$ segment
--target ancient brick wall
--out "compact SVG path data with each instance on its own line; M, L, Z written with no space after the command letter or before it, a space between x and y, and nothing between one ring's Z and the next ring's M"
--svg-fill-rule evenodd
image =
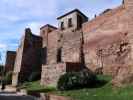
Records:
M48 41L47 52L47 64L53 64L57 63L57 56L58 42L58 36L59 32L60 31L56 30L54 31L50 33L49 33L48 37Z
M24 40L21 43L21 45L18 50L17 52L16 65L15 63L14 74L13 79L18 80L20 82L22 82L28 80L28 79L33 72L40 72L41 74L41 70L42 58L41 60L42 56L41 58L42 44L42 38L38 36L33 35L29 30L28 32L26 31L25 35L22 40Z
M57 84L57 82L60 76L67 72L73 71L77 71L81 70L81 63L79 63L80 61L80 48L82 33L81 31L71 32L64 32L57 30L52 32L51 31L48 35L48 39L47 52L47 63L45 66L43 63L42 68L41 84L46 86L47 85L52 85L56 86ZM61 59L58 63L58 51L60 47L61 49Z
M80 49L81 41L82 33L81 31L71 32L64 32L57 30L55 31L54 31L50 33L49 32L48 39L47 54L47 58L48 64L57 63L58 49L61 48L61 62L80 62Z
M124 4L114 9L113 9L101 14L94 19L90 21L83 24L82 26L82 30L76 30L70 31L64 30L66 31L60 31L60 30L49 33L48 40L48 47L47 45L48 53L48 61L47 65L43 67L42 76L42 84L47 85L45 84L52 83L56 83L59 76L63 74L61 73L57 74L56 71L50 70L50 72L49 73L49 69L53 69L61 70L58 64L56 63L65 63L65 67L66 71L68 67L69 71L73 70L73 65L68 65L67 67L67 63L82 63L82 62L81 58L86 60L85 61L85 66L94 71L106 74L115 75L116 75L121 66L125 66L132 65L133 55L133 27L133 23L132 18L133 18L132 1L125 0ZM58 62L58 56L59 56L59 61L61 62ZM54 79L56 79L57 80L53 82ZM55 78L51 77L54 76L55 74ZM58 55L58 54L58 50L60 54ZM48 83L45 83L47 81L48 79ZM63 72L64 73L68 71Z
M41 84L46 86L47 85L52 85L56 86L57 84L57 82L60 76L67 72L78 71L82 69L81 61L80 57L81 41L82 33L81 31L71 32L64 32L57 30L48 34L48 38L47 55L47 65L43 65L42 68ZM59 48L61 48L60 60L58 63L58 52Z
M97 67L102 67L103 71L103 73L114 74L112 75L116 74L117 70L120 66L124 65L128 65L131 64L132 58L132 39L131 39L133 31L132 27L133 27L132 17L133 15L131 12L132 10L127 9L124 5L121 6L106 13L102 15L97 17L97 18L90 22L85 23L83 26L84 38L85 43L84 48L85 58L85 62L88 68L95 70L99 68Z
M70 63L62 63L54 64L44 65L42 66L41 81L41 85L48 86L57 86L58 79L59 79L61 75L65 74L66 72L81 71L82 70L81 63L72 63L68 62Z
M16 54L16 52L14 51L7 51L6 56L5 70L6 72L13 71L15 62Z
M91 31L95 31L96 30L104 24L104 23L109 21L110 18L112 21L112 16L117 15L115 14L119 14L119 12L123 11L124 7L125 6L120 6L118 7L103 14L99 16L98 16L95 18L83 24L83 28L81 29L83 29L83 33L87 33Z
M41 85L48 86L56 86L57 84L57 82L60 76L64 74L66 71L66 64L65 63L61 63L59 64L55 64L43 65L42 68Z
M81 42L82 32L81 31L77 31L75 32L69 32L61 33L62 37L61 38L62 44L61 48L62 46L62 61L65 62L80 62L80 48Z

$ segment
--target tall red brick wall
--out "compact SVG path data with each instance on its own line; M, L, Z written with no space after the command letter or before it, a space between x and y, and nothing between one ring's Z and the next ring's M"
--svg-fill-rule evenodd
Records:
M114 16L118 14L123 11L124 7L123 5L121 6L120 6L103 14L102 14L99 16L98 16L95 18L83 24L83 28L81 29L83 29L83 33L87 33L91 31L95 31L96 30L100 27L105 23L109 21L110 18L111 20L113 15Z
M99 67L103 67L103 73L109 74L113 74L114 75L116 73L117 69L123 65L127 65L132 63L133 56L132 55L132 40L131 38L133 34L133 24L132 20L133 14L130 12L132 12L131 8L130 10L124 6L123 5L119 7L100 16L93 20L93 21L85 23L83 26L84 39L85 43L84 48L85 58L85 62L88 68L95 70L99 68ZM98 53L98 52L103 52L99 54Z

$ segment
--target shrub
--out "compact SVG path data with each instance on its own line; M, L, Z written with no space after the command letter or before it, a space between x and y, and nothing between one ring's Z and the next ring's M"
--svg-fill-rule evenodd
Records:
M31 81L29 82L34 81L40 80L41 76L41 73L39 72L32 72L29 78L28 77L28 81Z
M84 71L76 72L69 72L61 76L59 79L57 88L60 90L66 90L75 89L88 87L92 87L97 83L97 79L96 75L91 72L87 70L82 70Z

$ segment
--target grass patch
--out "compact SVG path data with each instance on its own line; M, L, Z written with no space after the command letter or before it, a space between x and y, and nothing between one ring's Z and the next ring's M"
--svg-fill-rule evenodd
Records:
M33 82L27 82L22 85L23 86L17 87L20 89L25 89L29 92L42 92L46 93L49 92L57 90L54 88L56 87L51 86L45 87L46 86L41 86L40 83L40 81L37 81Z
M45 87L41 86L39 81L34 82L30 82L23 84L24 85L20 87L26 89L29 91L32 92L39 92L43 93L42 92L46 93L48 92L58 95L62 96L66 96L74 99L75 100L132 100L133 94L133 86L129 86L121 88L113 88L110 82L112 78L110 76L106 76L100 75L98 77L99 80L103 80L107 82L106 84L100 87L92 88L87 88L74 90L62 91L58 91L53 87Z
M133 94L133 86L129 86L122 88L113 88L110 82L108 81L111 81L112 78L109 76L101 76L101 75L97 77L101 80L107 81L108 83L101 87L95 88L88 88L76 90L64 91L57 91L56 94L59 95L64 96L68 96L74 99L75 100L132 100Z
M115 89L117 88L111 88L113 87L109 84L105 86L100 88L87 89L83 89L70 91L61 91L56 93L59 95L64 96L68 96L76 100L132 100L133 94L133 86L123 88L119 88Z
M97 75L97 77L99 80L103 80L108 82L112 80L112 77L107 75Z

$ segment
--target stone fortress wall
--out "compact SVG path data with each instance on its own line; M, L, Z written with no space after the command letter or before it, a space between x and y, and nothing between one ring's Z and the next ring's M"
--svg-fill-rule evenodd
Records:
M38 36L33 35L30 30L31 29L26 29L25 32L24 36L22 38L21 43L17 51L17 54L14 68L13 77L12 83L14 87L15 86L19 84L18 83L22 82L27 81L31 74L35 72L39 72L40 74L41 70L42 58L41 54L42 50L42 38Z
M13 82L18 83L18 77L24 78L23 74L24 75L28 75L30 74L29 70L36 65L36 68L40 70L42 64L41 79L41 85L56 85L58 80L61 75L67 72L74 71L79 71L85 67L95 72L100 73L107 74L115 76L119 75L119 70L123 70L121 69L127 67L132 64L133 54L132 48L133 28L133 15L132 11L133 5L133 0L124 0L122 5L118 7L104 12L97 16L93 19L89 21L87 17L83 13L76 9L61 16L57 18L59 23L57 28L53 26L48 24L40 28L40 38L30 34L25 35L22 42L20 47L18 49L16 58L13 78ZM37 52L41 50L41 54ZM35 37L37 38L30 38Z

